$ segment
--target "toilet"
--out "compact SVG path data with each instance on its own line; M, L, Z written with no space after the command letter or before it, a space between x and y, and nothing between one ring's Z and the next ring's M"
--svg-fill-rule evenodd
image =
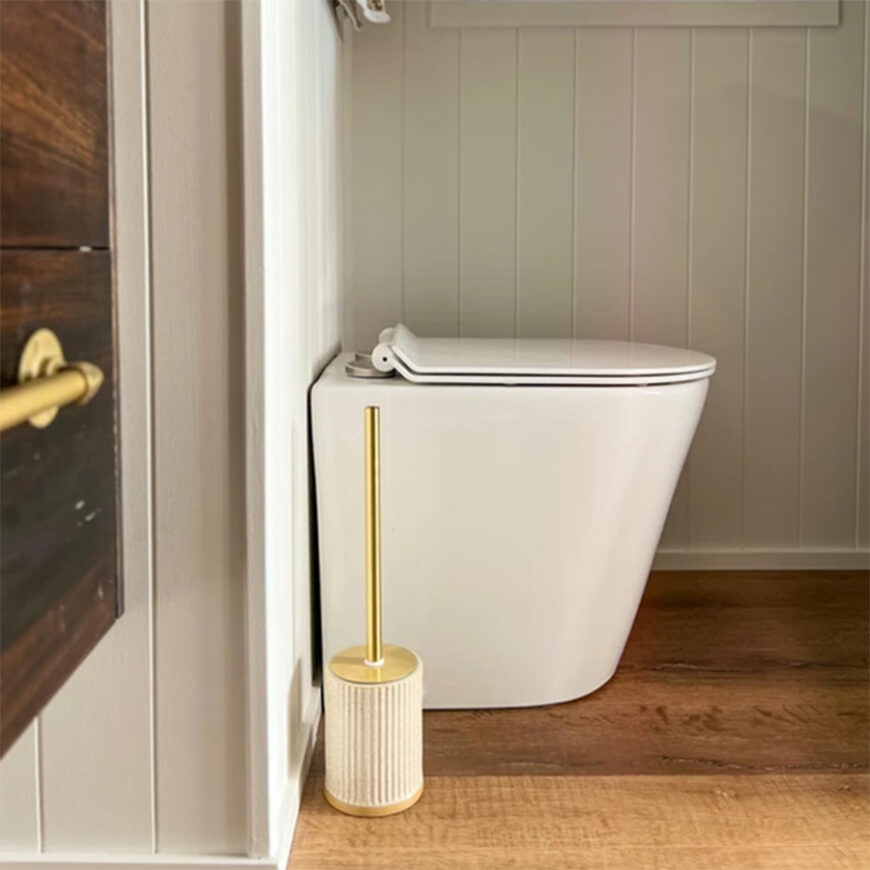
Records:
M360 641L364 623L364 517L363 410L371 404L381 407L381 457L383 624L388 641L417 651L424 663L424 705L428 708L477 708L543 705L575 699L602 687L616 670L642 596L667 512L703 407L715 359L697 351L630 342L558 339L420 338L402 325L383 330L371 355L339 354L311 390L319 548L323 660Z

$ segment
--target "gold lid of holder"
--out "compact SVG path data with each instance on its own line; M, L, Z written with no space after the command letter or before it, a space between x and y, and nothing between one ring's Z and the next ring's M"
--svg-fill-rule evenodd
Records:
M369 664L366 660L366 647L361 645L348 648L335 655L329 663L330 670L339 678L349 682L368 684L381 684L403 679L413 673L419 665L419 660L415 653L400 646L385 644L382 649L382 658L380 664Z

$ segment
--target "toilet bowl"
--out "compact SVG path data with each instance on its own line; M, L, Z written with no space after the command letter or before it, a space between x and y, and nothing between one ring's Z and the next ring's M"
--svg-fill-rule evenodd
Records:
M312 410L320 566L323 660L358 641L363 626L364 478L361 417L367 404L381 407L384 630L391 642L415 650L425 663L424 707L437 708L530 706L565 701L593 692L614 674L637 611L673 493L701 413L715 359L695 351L634 343L551 339L419 339L402 325L383 331L370 361L345 353L334 359L312 389Z

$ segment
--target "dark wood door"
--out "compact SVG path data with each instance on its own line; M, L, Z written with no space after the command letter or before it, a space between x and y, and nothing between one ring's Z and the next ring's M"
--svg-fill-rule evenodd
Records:
M64 407L46 429L24 423L0 434L0 755L6 751L115 621L120 612L119 483L116 395L116 340L110 224L109 98L106 5L98 0L0 0L0 387L5 389L17 383L19 359L27 340L37 329L50 328L59 338L67 360L84 360L99 366L105 376L101 389L87 405Z

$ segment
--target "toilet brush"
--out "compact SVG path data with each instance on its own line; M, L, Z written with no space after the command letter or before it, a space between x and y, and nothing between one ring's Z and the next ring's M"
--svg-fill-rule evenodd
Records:
M422 753L422 663L413 651L381 642L380 420L378 407L365 407L366 645L348 648L333 657L324 672L326 769L324 795L327 801L338 810L356 816L387 816L409 808L420 798L423 788Z

